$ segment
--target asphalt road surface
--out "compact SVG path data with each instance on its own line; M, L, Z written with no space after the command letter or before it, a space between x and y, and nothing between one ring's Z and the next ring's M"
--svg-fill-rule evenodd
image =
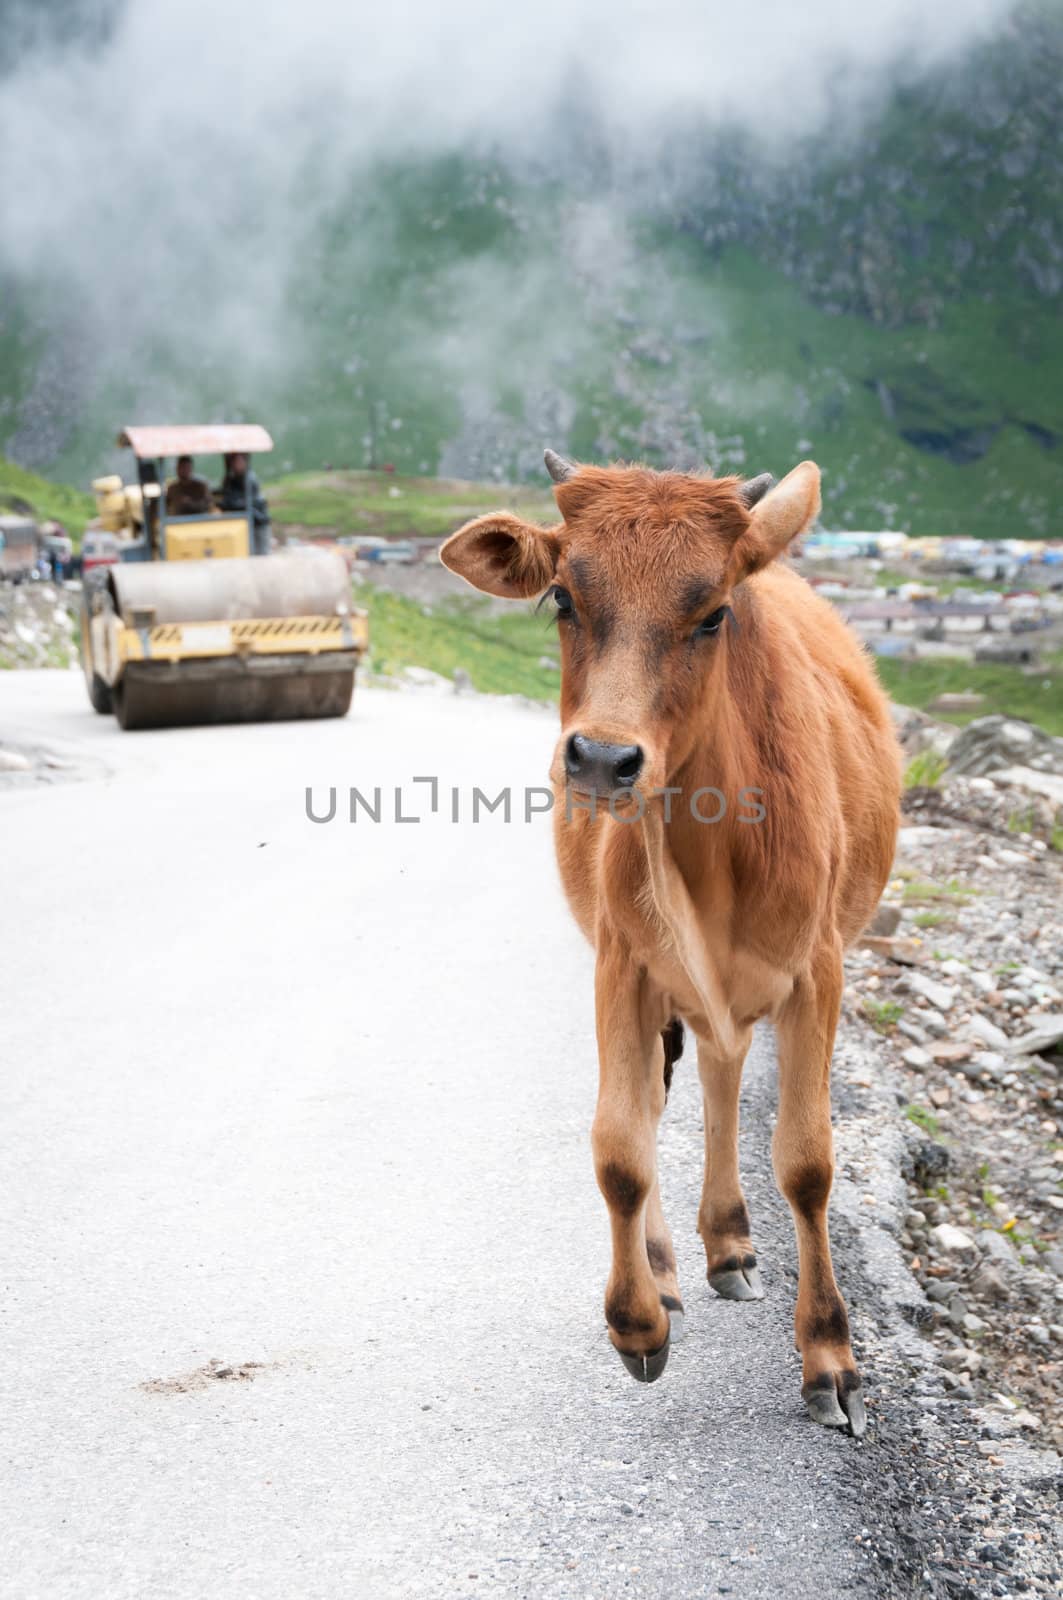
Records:
M862 1507L851 1486L860 1444L806 1420L792 1344L793 1240L767 1161L774 1091L770 1039L758 1040L744 1087L744 1169L768 1295L762 1304L725 1303L711 1296L695 1226L702 1142L694 1062L682 1061L662 1132L663 1184L687 1299L687 1333L659 1384L636 1386L608 1345L601 1310L609 1236L588 1149L596 1079L590 954L569 922L556 880L547 818L523 821L523 787L542 785L554 736L553 716L517 705L438 694L357 690L351 717L335 722L125 734L89 710L75 673L0 674L0 739L74 764L0 787L2 902L0 1149L3 1177L2 1587L18 1600L439 1597L812 1596L879 1592L859 1543ZM472 791L510 785L515 813L470 819ZM349 786L381 791L381 822L346 820ZM336 820L307 820L306 786L320 815L338 788ZM421 823L394 821L395 785Z

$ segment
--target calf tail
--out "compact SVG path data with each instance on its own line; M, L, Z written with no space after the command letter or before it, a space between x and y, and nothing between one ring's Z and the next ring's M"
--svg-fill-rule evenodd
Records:
M662 1031L661 1037L664 1049L664 1083L667 1097L671 1087L675 1063L681 1058L684 1046L684 1029L682 1021L677 1017L673 1017Z

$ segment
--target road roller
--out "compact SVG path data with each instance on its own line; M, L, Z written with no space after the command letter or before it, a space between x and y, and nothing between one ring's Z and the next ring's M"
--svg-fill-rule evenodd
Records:
M113 475L93 481L98 510L89 530L113 535L107 546L115 558L87 574L83 585L80 651L90 703L99 714L114 714L123 730L193 724L345 716L350 706L357 664L369 646L366 613L354 606L346 561L338 551L270 551L268 511L250 464L252 456L273 449L268 431L258 425L226 425L123 428L117 444L131 449L136 466L135 484ZM197 457L217 455L226 463L221 488L212 490L190 470ZM178 475L167 483L166 466L172 457Z

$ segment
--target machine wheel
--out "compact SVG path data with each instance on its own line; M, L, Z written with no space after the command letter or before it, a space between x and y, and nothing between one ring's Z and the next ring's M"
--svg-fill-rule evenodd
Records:
M86 681L89 699L94 710L98 713L106 715L111 714L114 710L113 695L110 688L97 673L86 673Z
M134 662L127 664L111 693L115 715L122 730L133 730L232 722L344 717L350 708L355 679L353 652L330 652L332 658L259 657L252 668L235 657L175 665Z
M337 672L334 676L325 708L320 714L325 717L343 717L348 714L352 702L355 685L355 669L351 667L350 671Z
M89 596L92 589L100 586L98 581L94 584L90 581L83 588L80 624L79 652L89 700L96 713L107 715L114 710L112 690L95 670L91 656L90 611L91 602Z
M125 731L157 725L157 709L149 689L139 684L130 682L130 676L127 669L115 686L112 694L113 708L119 726Z

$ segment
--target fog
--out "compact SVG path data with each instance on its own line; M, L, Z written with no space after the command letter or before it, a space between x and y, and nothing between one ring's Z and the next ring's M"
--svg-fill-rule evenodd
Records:
M6 76L0 80L0 277L30 323L37 376L7 421L8 449L31 464L62 451L74 411L121 376L124 396L159 417L219 406L226 365L237 365L245 398L299 362L314 334L312 280L322 226L353 217L366 271L378 270L396 246L387 214L360 212L360 193L379 163L417 162L455 150L473 151L544 182L556 170L580 197L564 228L575 262L592 250L592 275L620 271L629 252L627 220L666 146L672 183L680 129L741 129L764 163L782 159L798 139L820 147L846 139L897 80L916 78L1002 24L1012 0L880 0L866 8L846 0L644 1L624 7L601 0L541 0L535 7L499 6L491 0L395 0L372 6L335 0L138 0L121 8L90 0L73 32L66 7L51 33L43 6L7 7ZM461 263L444 289L449 323L436 340L425 310L395 324L394 339L424 341L471 410L512 349L516 307L534 315L552 291L544 278L538 292L529 239L530 287L517 281L512 263L485 256L482 277ZM564 337L571 342L579 318L565 317ZM537 342L541 377L552 353ZM353 368L369 359L353 339Z

